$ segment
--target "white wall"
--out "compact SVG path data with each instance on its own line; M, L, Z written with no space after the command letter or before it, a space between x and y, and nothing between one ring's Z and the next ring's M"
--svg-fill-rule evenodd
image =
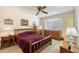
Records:
M23 10L22 8L18 7L14 7L8 6L10 7L3 6L5 7L0 7L0 31L4 30L6 27L10 27L12 29L20 28L24 28L32 26L33 21L37 22L36 23L36 25L39 25L39 18L34 15L34 16L29 13L31 11L27 10ZM20 21L22 18L28 20L29 20L29 26L20 26ZM4 19L8 19L6 18L11 18L13 21L13 25L5 25L4 23Z
M79 34L79 7L77 7L79 6L75 7L75 24L74 24ZM77 39L77 44L79 49L79 36Z

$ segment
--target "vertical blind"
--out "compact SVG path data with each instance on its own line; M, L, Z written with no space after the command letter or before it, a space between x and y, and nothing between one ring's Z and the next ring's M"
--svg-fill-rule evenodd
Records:
M63 23L62 19L58 18L59 19L55 19L47 20L45 23L45 29L52 30L58 30L58 31L63 29Z

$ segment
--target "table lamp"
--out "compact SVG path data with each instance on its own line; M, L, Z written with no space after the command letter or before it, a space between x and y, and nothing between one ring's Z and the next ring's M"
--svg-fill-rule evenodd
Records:
M78 33L74 27L68 27L66 30L65 35L69 37L69 44L68 49L71 49L72 45L73 39L74 36L78 36Z

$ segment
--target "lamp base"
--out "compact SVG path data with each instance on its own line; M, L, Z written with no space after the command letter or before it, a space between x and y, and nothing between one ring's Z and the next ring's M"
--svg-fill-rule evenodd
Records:
M68 49L71 50L71 46L68 46Z

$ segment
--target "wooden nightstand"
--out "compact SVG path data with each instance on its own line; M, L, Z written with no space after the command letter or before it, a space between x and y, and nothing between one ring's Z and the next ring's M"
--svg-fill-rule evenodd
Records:
M15 39L14 35L9 35L9 41L10 45L15 45Z
M0 37L1 40L0 45L0 49L6 48L11 46L15 44L14 38L15 37L10 35L8 36Z
M37 26L33 26L33 32L36 32L37 34Z
M72 43L71 51L69 48L68 50L68 41L63 41L62 45L60 47L60 53L78 53L79 51L79 49L76 47L78 46Z
M9 47L10 43L9 45L9 37L5 36L7 37L1 37L1 44L0 49L2 49L8 47Z

